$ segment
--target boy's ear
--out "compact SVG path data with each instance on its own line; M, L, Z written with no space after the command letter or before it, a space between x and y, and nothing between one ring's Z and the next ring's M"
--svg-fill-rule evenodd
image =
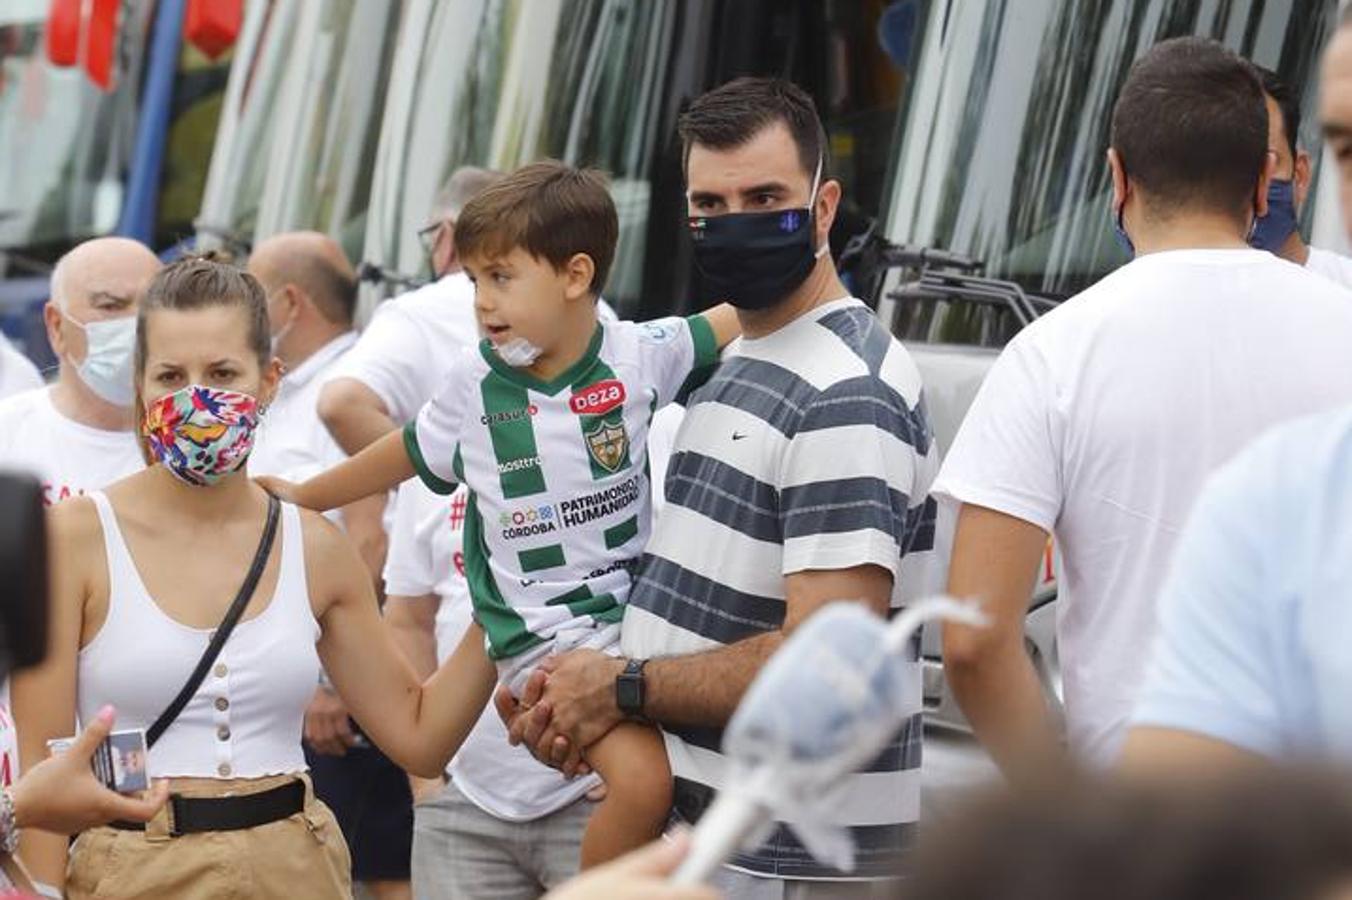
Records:
M568 299L573 300L600 293L600 285L593 291L592 283L596 272L595 263L587 253L576 253L565 263L563 270L566 280L565 294Z

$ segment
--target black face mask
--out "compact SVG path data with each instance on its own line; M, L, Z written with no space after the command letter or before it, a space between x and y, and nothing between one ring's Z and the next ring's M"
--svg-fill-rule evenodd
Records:
M814 248L815 222L813 214L820 171L819 163L808 207L764 212L726 214L718 216L691 216L688 221L694 249L694 266L700 276L702 305L725 302L743 310L760 310L772 307L785 299L805 281L825 249Z

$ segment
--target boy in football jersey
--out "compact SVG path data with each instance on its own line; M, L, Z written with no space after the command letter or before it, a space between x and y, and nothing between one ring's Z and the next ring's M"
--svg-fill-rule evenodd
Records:
M544 658L581 647L618 654L619 627L634 568L650 531L647 434L654 412L696 384L738 330L736 315L725 305L687 319L669 318L641 324L597 321L596 301L613 259L618 233L617 213L601 176L553 161L524 166L467 203L456 226L456 249L476 287L475 311L484 340L458 359L438 394L402 432L392 433L344 463L298 486L269 480L274 493L313 509L331 509L395 486L415 474L441 494L464 482L472 490L465 528L465 562L478 624L456 652L487 654L482 682L471 686L486 702L498 679L517 694ZM610 791L589 824L582 846L583 867L607 860L658 836L670 811L671 781L660 732L635 720L619 727L583 751L586 762L600 773Z

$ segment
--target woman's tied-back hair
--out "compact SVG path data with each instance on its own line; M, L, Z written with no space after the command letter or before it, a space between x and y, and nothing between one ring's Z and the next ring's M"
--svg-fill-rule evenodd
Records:
M151 314L160 310L190 311L212 307L239 307L245 314L248 324L248 345L255 353L261 367L265 367L272 357L269 325L266 306L266 295L258 280L234 264L222 261L209 253L185 257L164 267L152 279L139 305L135 349L135 378L138 389L144 374L147 355L146 321Z

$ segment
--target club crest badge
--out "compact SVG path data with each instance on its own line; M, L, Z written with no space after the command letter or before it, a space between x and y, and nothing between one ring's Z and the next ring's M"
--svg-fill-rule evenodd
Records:
M598 465L611 472L618 471L626 457L629 439L623 423L602 420L594 430L585 433L587 445L591 455Z

